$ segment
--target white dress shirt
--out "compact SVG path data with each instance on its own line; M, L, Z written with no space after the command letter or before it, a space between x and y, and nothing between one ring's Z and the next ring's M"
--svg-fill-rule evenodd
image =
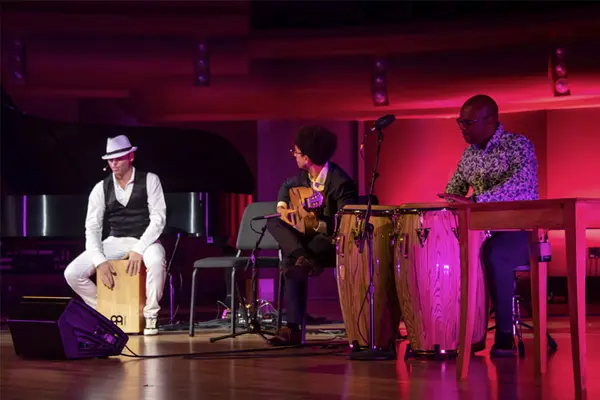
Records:
M146 183L150 223L141 237L131 250L141 255L152 244L157 241L159 237L162 233L166 224L166 205L162 188L161 183L157 175L152 173L147 173ZM102 180L95 185L90 194L88 202L88 207L85 226L86 232L86 250L92 253L92 261L95 267L107 261L103 253L102 236L103 224L105 208L105 196ZM124 189L119 185L114 175L112 173L115 195L117 201L124 206L126 206L131 196L133 190L135 174L135 168L133 168L131 177Z

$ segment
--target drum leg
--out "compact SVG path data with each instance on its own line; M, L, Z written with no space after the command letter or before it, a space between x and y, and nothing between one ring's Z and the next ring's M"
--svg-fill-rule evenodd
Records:
M404 358L404 360L408 360L408 359L416 356L416 355L413 351L411 346L410 343L407 343Z

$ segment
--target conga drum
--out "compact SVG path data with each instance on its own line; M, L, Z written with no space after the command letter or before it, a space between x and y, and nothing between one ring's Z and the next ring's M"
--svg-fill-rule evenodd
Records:
M370 318L369 300L367 296L370 279L368 258L369 254L367 242L361 255L359 252L359 239L363 228L366 215L366 206L358 205L348 205L337 213L334 237L336 246L336 276L341 308L347 336L350 343L357 341L360 346L367 346L370 334L369 322ZM393 251L391 240L394 227L393 223L394 207L373 205L370 221L374 228L372 245L374 261L374 345L378 348L387 348L394 343L399 331L400 309L394 281L393 264Z
M460 248L458 238L458 213L437 203L429 205L403 205L397 210L394 235L395 281L403 319L406 327L410 348L406 350L416 355L456 354L458 350L460 329L460 291L461 281ZM472 351L484 350L487 332L489 309L489 301L481 257L477 257L477 264L476 311L472 342ZM474 245L481 247L485 239L483 231Z
M146 269L143 263L138 274L134 276L130 276L126 272L127 260L116 260L110 261L117 274L113 277L115 284L112 289L107 288L97 277L97 310L126 333L131 334L142 333L145 326L143 311L146 299Z

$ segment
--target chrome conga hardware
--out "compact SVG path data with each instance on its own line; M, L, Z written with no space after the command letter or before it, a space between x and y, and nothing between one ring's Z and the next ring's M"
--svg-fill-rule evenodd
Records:
M418 211L419 219L419 228L416 229L417 237L419 240L420 246L423 247L427 239L429 234L430 228L424 228L424 212L420 211L419 213Z
M394 211L392 215L392 230L389 235L390 237L390 244L393 248L398 238L397 219L398 220L396 212Z
M390 245L393 247L395 245L396 241L398 238L398 234L394 231L393 231L389 234L390 238Z
M459 240L459 233L458 228L454 227L452 227L451 230L456 238L457 240L458 242Z
M396 248L397 254L401 255L405 260L408 256L408 243L409 241L407 233L402 233L404 228L403 224L405 222L403 218L406 214L400 210L395 210L392 218L393 220L393 234L392 247Z
M345 235L341 234L343 235L340 235L336 236L335 242L336 248L336 254L341 257L344 257L345 241ZM342 252L340 252L340 247L342 250Z
M419 228L417 229L416 230L418 239L421 246L422 247L424 246L429 234L430 230L430 228Z
M335 214L334 221L334 229L332 239L332 244L337 245L337 237L339 233L340 223L341 213L342 209Z
M334 220L334 236L337 236L339 228L339 220L341 215L339 210L335 215Z
M359 215L357 214L355 218L355 228L352 229L352 238L355 242L356 241L360 240L361 234L364 227L364 220L363 215Z
M447 210L450 211L452 213L456 227L451 227L451 230L458 242L460 242L459 234L459 230L458 225L459 224L458 213L454 210Z
M408 258L408 254L409 242L408 234L401 234L403 235L399 235L400 249L401 249L400 253L404 258Z

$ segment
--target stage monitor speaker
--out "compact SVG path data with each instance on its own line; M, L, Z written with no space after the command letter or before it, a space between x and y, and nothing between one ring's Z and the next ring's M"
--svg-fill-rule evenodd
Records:
M120 355L128 340L128 336L123 331L101 314L81 301L67 297L46 297L24 296L14 313L8 320L9 327L15 352L18 356L26 358L49 359L77 359L114 356Z

